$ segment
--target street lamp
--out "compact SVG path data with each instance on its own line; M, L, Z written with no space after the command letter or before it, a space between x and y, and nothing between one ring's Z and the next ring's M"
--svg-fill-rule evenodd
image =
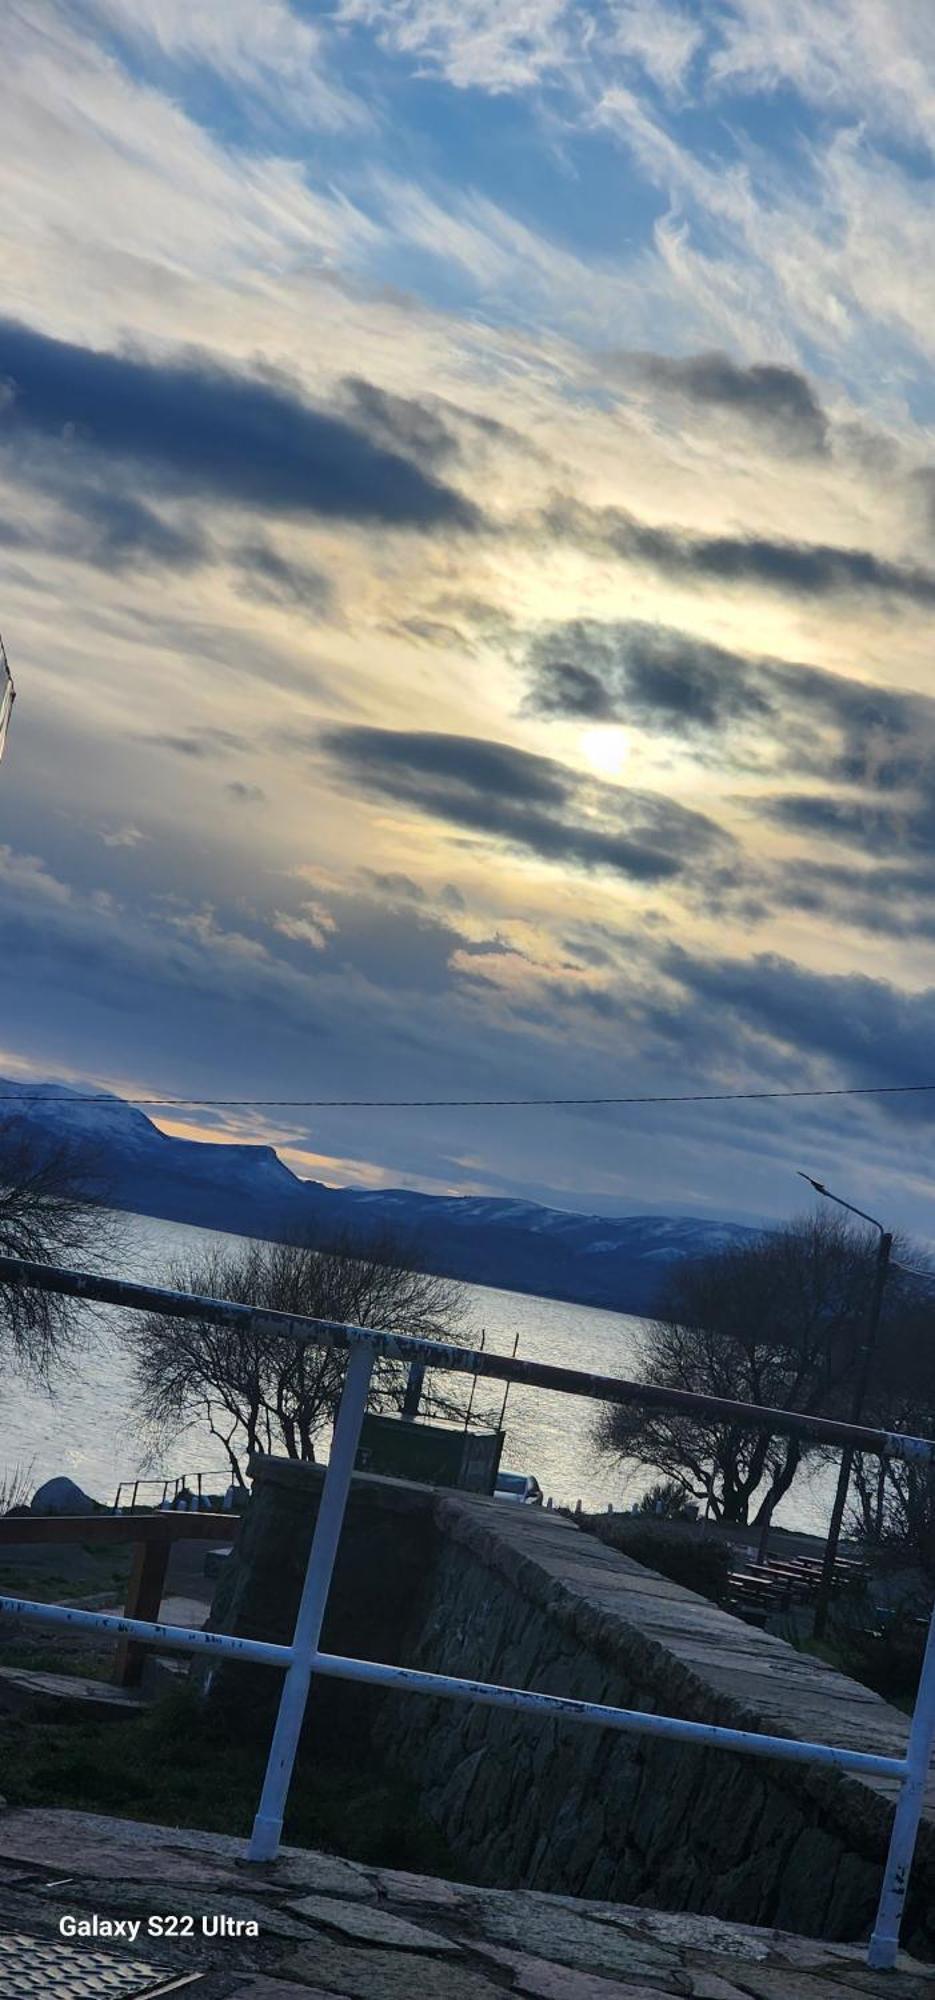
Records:
M862 1417L876 1340L893 1239L892 1234L875 1218L834 1194L821 1183L799 1170L800 1174L816 1192L872 1225L879 1232L876 1260L861 1355L855 1375L850 1420L856 1426ZM826 1544L815 1612L813 1635L820 1639L825 1631L841 1528L850 1485L855 1448L849 1444L844 1447Z
M9 728L13 705L16 697L16 691L3 643L0 636L0 756L2 756Z

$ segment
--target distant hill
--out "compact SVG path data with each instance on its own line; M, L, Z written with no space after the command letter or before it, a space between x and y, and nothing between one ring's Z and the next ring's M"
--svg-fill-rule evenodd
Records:
M555 1209L528 1201L468 1196L439 1197L403 1189L372 1191L332 1187L293 1175L270 1146L189 1141L167 1136L142 1112L109 1093L82 1104L65 1085L23 1085L0 1078L2 1096L22 1100L0 1106L3 1122L12 1119L43 1145L68 1145L85 1162L102 1199L118 1208L217 1230L275 1238L301 1230L320 1241L337 1231L361 1235L393 1231L413 1247L422 1268L472 1282L639 1314L651 1310L665 1271L674 1261L706 1255L727 1245L749 1242L758 1232L738 1224L666 1215L611 1217Z

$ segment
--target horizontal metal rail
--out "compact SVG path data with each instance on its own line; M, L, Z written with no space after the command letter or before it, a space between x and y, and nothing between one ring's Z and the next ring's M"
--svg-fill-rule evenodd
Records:
M623 1709L561 1696L334 1655L316 1653L313 1671L322 1675L444 1699L468 1700L486 1706L508 1708L548 1722L576 1721L625 1732L693 1742L701 1746L717 1747L755 1756L813 1763L870 1775L903 1778L907 1771L907 1759L738 1729L645 1711Z
M320 1648L321 1631L376 1357L386 1357L617 1403L674 1408L690 1415L715 1415L735 1424L837 1444L930 1467L935 1459L933 1441L725 1399L701 1396L341 1323L270 1313L243 1305L0 1257L0 1283L31 1286L136 1310L210 1322L348 1352L348 1364L291 1646L9 1597L0 1597L0 1612L46 1626L105 1632L136 1643L285 1669L285 1679L248 1856L262 1862L276 1856L312 1673L443 1699L467 1700L554 1722L582 1722L605 1728L896 1780L900 1787L868 1962L878 1969L894 1965L935 1733L935 1613L930 1623L917 1700L903 1758L581 1701L577 1699L329 1654Z
M813 1763L875 1776L906 1777L907 1759L784 1737L623 1708L455 1676L444 1675L315 1650L310 1662L313 1673L366 1685L514 1710L548 1723L581 1722L618 1731L681 1740L755 1756ZM228 1657L239 1661L287 1668L296 1656L294 1647L177 1626L152 1624L119 1616L0 1596L0 1612L34 1623L133 1638L163 1650L210 1652L214 1659Z
M0 1613L32 1623L73 1631L100 1632L118 1638L125 1638L164 1650L211 1654L215 1658L223 1655L240 1660L288 1668L294 1657L294 1647L193 1628L136 1619L117 1613L96 1612L75 1606L56 1605L4 1596L0 1598Z
M274 1312L235 1302L0 1256L0 1287L6 1283L55 1292L138 1311L217 1324L253 1334L265 1333L305 1345L327 1346L348 1351L362 1345L376 1356L613 1403L672 1409L690 1416L700 1414L755 1428L866 1452L887 1460L892 1458L925 1464L935 1462L935 1441L898 1432L841 1422L829 1418L588 1372L331 1320Z

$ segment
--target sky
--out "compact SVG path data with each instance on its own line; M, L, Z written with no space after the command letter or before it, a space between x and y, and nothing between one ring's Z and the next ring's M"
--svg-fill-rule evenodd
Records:
M932 164L935 147L935 9L911 0L223 0L5 0L0 37L6 92L0 170L0 623L19 693L0 777L1 1071L146 1097L425 1098L823 1090L935 1081L935 431ZM799 1211L800 1167L891 1222L933 1238L933 1096L551 1110L177 1109L158 1122L187 1136L272 1141L296 1172L347 1185L522 1196L569 1208L771 1219Z

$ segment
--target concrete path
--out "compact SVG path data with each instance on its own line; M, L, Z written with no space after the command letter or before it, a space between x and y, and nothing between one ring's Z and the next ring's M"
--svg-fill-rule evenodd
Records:
M88 1991L140 1993L192 1973L191 2000L440 2000L493 2000L508 1994L539 2000L642 2000L657 1995L713 2000L935 2000L935 1970L905 1958L895 1974L870 1974L855 1946L825 1945L703 1917L684 1917L547 1895L476 1888L356 1864L307 1850L285 1849L276 1863L256 1867L244 1862L242 1841L66 1811L0 1811L0 1975L6 2000L34 1991L37 1967L45 1967L48 1992L78 1990L57 1984L69 1963L80 1968ZM166 1937L166 1918L190 1918L192 1935ZM98 1926L94 1937L62 1935L62 1920ZM116 1922L141 1926L116 1940L100 1927ZM32 1967L32 1985L17 1985L17 1965ZM162 1919L163 1935L152 1935L150 1919ZM258 1931L229 1932L238 1923Z

